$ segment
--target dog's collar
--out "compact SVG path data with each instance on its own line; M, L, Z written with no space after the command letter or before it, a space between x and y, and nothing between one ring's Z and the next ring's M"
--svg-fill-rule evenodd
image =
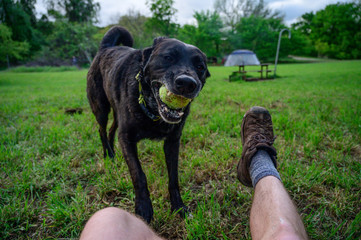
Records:
M154 121L156 121L160 120L160 116L158 115L153 114L146 106L146 102L143 95L142 90L141 80L142 76L142 71L139 71L135 78L138 81L139 85L139 96L138 101L140 106L143 111L148 117Z

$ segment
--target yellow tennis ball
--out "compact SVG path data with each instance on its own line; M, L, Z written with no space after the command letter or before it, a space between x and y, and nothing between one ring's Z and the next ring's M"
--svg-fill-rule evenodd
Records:
M160 98L169 108L174 109L179 109L184 107L188 105L192 99L189 99L179 95L174 94L171 92L163 85L159 90L159 94Z

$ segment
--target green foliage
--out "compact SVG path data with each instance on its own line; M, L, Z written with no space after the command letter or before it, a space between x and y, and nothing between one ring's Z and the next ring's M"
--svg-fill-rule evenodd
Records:
M143 48L151 45L154 37L162 36L175 37L183 41L197 46L210 57L222 57L236 49L244 48L255 51L262 61L273 61L276 49L279 31L286 27L283 23L283 16L280 12L271 10L263 0L217 0L214 4L214 11L202 11L193 13L197 24L180 26L175 20L175 15L177 11L174 7L174 0L147 0L147 5L152 13L152 17L146 17L135 11L130 11L118 19L118 24L128 29L134 37L134 48ZM48 13L37 18L34 5L36 0L1 0L0 5L0 22L11 29L12 35L10 39L13 43L9 49L2 47L2 56L7 50L10 62L18 63L32 60L32 64L49 64L56 65L67 64L72 56L76 56L82 63L86 62L90 63L104 34L111 26L96 30L95 24L101 5L95 0L46 0ZM283 37L280 52L280 57L284 57L290 54L297 55L326 57L342 59L356 59L361 58L361 23L359 19L361 12L361 1L354 1L350 3L340 3L329 5L324 9L315 13L311 12L303 15L299 22L292 25L292 40ZM5 34L2 41L9 41L8 34ZM3 57L0 64L4 68L5 62Z
M149 18L141 14L139 11L129 10L127 14L121 16L118 21L118 25L119 25L126 28L132 35L134 40L134 47L137 48L143 48L152 44L154 36L153 35L148 33L146 27L146 23L149 19ZM102 37L105 35L101 36Z
M292 26L295 30L296 29L303 34L307 36L310 36L312 29L311 31L311 27L312 21L314 17L314 13L312 12L308 13L303 14L298 22L292 24Z
M236 49L248 49L255 52L260 60L264 62L273 62L275 58L280 30L288 28L283 24L281 19L273 18L266 18L254 16L242 18L236 27L236 32L227 32L227 41L229 45L225 48L228 53ZM288 38L288 35L284 34L281 39L281 46L279 54L280 58L285 57L291 54L298 55L311 55L313 50L306 47L310 44L308 37L301 33L293 30L291 35L291 39Z
M37 20L36 21L36 17L35 6L36 0L21 0L17 2L19 2L24 12L29 16L31 24L34 26L35 25Z
M241 155L242 149L240 133L242 116L253 105L265 106L271 112L275 133L280 175L303 220L310 239L359 239L361 235L360 191L361 155L361 94L360 89L361 61L336 61L327 63L278 65L277 72L282 78L271 81L249 82L227 82L228 75L237 67L213 67L209 69L212 76L192 104L192 108L181 138L179 173L182 197L194 217L183 220L170 212L167 171L161 142L144 140L138 144L139 156L147 178L155 215L150 227L166 239L251 239L249 228L249 212L251 207L253 190L242 186L237 180L236 167ZM45 239L78 238L88 218L98 210L111 206L123 208L134 214L134 192L130 175L117 142L116 147L117 156L114 160L104 159L96 121L89 106L85 91L87 70L66 72L44 72L24 73L0 72L0 239ZM82 108L84 113L71 115L65 114L66 108Z
M251 0L215 0L214 5L215 11L219 13L223 17L224 25L230 27L232 32L235 31L237 25L241 20L243 18L247 18L251 16L254 16L262 18L271 19L278 19L282 20L283 16L277 11L273 11L267 7L263 0L257 0L259 1Z
M30 46L31 53L33 53L40 49L40 45L42 42L42 37L40 33L36 29L34 25L35 18L34 7L34 1L30 0L26 1L24 0L20 1L14 0L2 0L0 3L0 22L4 24L10 28L12 32L12 40L20 42L28 42Z
M63 15L70 22L84 23L93 22L97 22L97 15L100 9L100 4L91 0L46 0L49 12L50 11L57 19Z
M212 12L208 11L206 12L203 11L199 12L195 12L194 17L197 21L197 27L190 25L186 25L181 28L178 33L177 37L188 43L196 46L202 50L208 56L219 56L219 52L220 48L222 34L221 34L220 30L222 27L222 22L217 12Z
M97 21L96 18L100 7L99 3L96 3L92 0L84 0L80 1L70 0L65 1L51 0L47 0L48 16L43 14L37 23L37 28L46 36L46 40L42 46L42 50L35 55L36 63L42 65L58 65L69 64L74 55L82 65L85 62L91 63L92 59L96 52L100 39L97 40L95 35L97 30L93 23ZM49 21L49 17L55 18L55 21Z
M3 24L0 24L0 62L6 62L8 58L12 59L21 60L28 54L30 46L29 45L26 41L22 42L14 41L12 39L12 33L10 28Z
M46 52L42 53L49 56L49 58L58 58L64 60L70 60L73 55L81 59L86 59L90 63L97 50L98 45L96 43L93 39L93 35L95 34L97 30L92 24L88 23L83 23L69 22L66 20L59 20L54 23L54 29L52 33L48 38L49 46L43 50Z
M149 7L152 13L152 17L147 21L146 26L149 33L156 34L155 36L163 35L170 37L175 35L178 25L172 20L177 10L173 7L174 3L174 0L150 0L146 2Z
M316 12L315 14L309 13L303 14L300 22L293 24L293 27L310 38L319 56L342 59L356 59L361 57L361 31L360 33L361 25L360 19L361 13L361 4L356 2L350 3L340 3L328 5L325 9Z
M21 60L29 60L34 57L37 63L41 64L45 63L50 64L63 64L65 59L69 59L73 56L86 59L90 63L97 47L95 41L92 36L96 30L92 23L96 21L96 17L100 7L99 3L94 3L93 0L84 0L80 1L70 0L65 1L51 0L47 1L48 7L48 15L42 15L40 19L36 19L35 6L35 0L2 0L0 3L0 21L11 29L14 42L9 49L5 49L10 57L10 61ZM49 17L53 17L57 20L54 22L49 20ZM3 42L6 37L4 35Z
M54 28L54 22L49 20L49 17L47 15L43 14L38 20L36 24L37 29L43 34L44 38L45 38L51 34L53 32ZM46 43L42 44L45 45Z
M202 50L206 50L202 47L198 45L198 41L199 29L194 25L185 24L185 25L180 28L178 34L177 33L177 38L180 39L180 40L190 44L196 45Z
M317 56L317 52L315 47L310 39L307 35L305 35L294 29L290 29L292 34L291 40L287 40L282 42L282 46L280 51L281 53L285 51L284 47L288 50L288 54L292 54L298 56ZM290 47L287 49L287 46Z
M281 29L286 28L279 19L267 19L254 16L250 16L252 17L242 18L236 28L237 32L236 36L238 41L234 43L235 48L248 49L254 51L260 59L264 60L267 59L274 58L277 47L278 37L279 33ZM280 56L283 56L287 54L289 49L285 44L286 41L284 41L280 52Z

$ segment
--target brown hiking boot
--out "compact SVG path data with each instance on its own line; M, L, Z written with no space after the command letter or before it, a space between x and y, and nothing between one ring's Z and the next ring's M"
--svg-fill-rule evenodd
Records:
M273 128L272 123L271 116L267 109L261 107L255 106L246 112L242 121L241 136L243 149L241 158L238 164L237 168L238 178L241 183L247 186L252 187L252 181L250 176L249 169L252 158L258 150L263 150L267 151L271 158L276 168L277 168L277 162L276 164L277 154L276 149L272 146L275 139L273 132Z

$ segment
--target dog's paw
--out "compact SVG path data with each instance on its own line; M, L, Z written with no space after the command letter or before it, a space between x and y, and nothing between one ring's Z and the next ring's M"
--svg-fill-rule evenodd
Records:
M136 201L135 208L135 213L141 217L149 224L153 218L153 210L152 205L150 199L146 200L140 201Z
M173 208L172 206L172 211L177 213L182 218L188 217L192 217L192 215L189 210L185 205L180 205L182 206L175 207Z

